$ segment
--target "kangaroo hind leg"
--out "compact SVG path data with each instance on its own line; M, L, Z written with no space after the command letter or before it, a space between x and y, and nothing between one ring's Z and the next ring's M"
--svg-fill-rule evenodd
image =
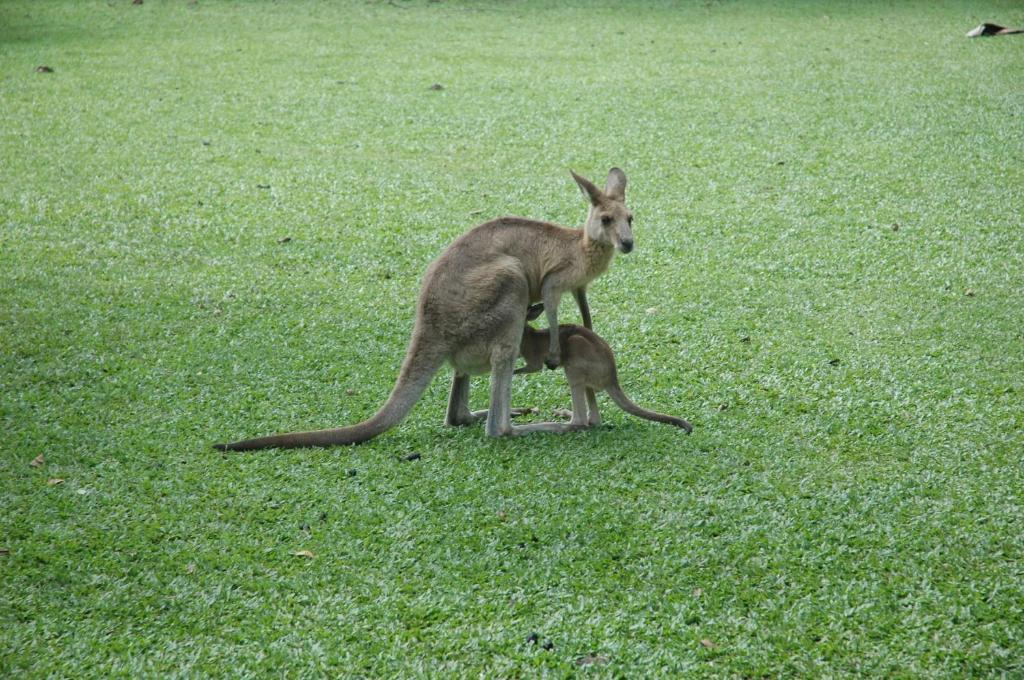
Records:
M512 433L510 400L512 376L517 354L513 350L504 351L496 349L492 355L491 364L491 387L490 402L486 418L486 432L489 437L499 437L508 435Z
M468 404L470 381L469 375L456 373L453 378L445 420L445 426L466 426L476 422L481 419L478 414L470 412Z
M533 423L515 427L513 433L518 435L536 432L566 433L586 429L587 423L585 387L581 384L570 384L573 405L572 420L568 423L551 422Z
M572 405L572 417L569 424L581 428L586 428L588 425L588 407L592 393L585 385L583 381L571 381L570 386Z
M592 427L600 425L601 421L601 417L595 391L594 389L587 387L585 391L588 411L588 416L587 421L588 425Z

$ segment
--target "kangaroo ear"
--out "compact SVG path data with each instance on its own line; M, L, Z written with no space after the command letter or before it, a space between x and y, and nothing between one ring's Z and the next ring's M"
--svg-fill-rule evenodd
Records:
M570 169L570 172L584 194L593 205L598 205L602 196L601 191L591 182L585 178L579 175Z
M625 191L627 180L625 173L619 167L613 167L609 172L604 192L608 197L620 202L625 202Z

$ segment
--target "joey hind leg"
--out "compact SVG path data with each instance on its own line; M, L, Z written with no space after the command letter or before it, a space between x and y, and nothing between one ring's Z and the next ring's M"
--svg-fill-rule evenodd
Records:
M587 414L588 404L588 391L583 383L570 383L572 406L572 417L569 424L582 428L588 426L588 418Z
M586 405L582 390L579 391L578 398L575 390L573 392L574 397L573 402L574 410L572 419L569 423L555 422L550 422L532 423L513 427L513 434L517 436L536 432L563 433L576 432L587 428L585 411L583 411L581 416L577 418L577 407L585 409Z
M513 427L513 434L520 435L535 432L564 433L579 431L587 428L586 403L585 391L583 386L571 386L573 406L572 418L569 423L550 422L534 423Z
M588 400L589 389L584 390L583 385L575 385L570 382L570 387L572 403L572 409L554 409L554 415L571 419L569 424L577 428L582 428L588 426Z
M573 291L579 308L584 327L590 330L593 328L590 310L585 288L579 288ZM600 415L594 390L587 386L586 391L586 396L589 409L589 417L588 421L591 426L600 424Z
M573 402L573 409L555 409L554 414L557 416L570 418L572 423L584 424L588 427L598 426L601 422L601 418L595 392L590 388L577 387L572 390Z

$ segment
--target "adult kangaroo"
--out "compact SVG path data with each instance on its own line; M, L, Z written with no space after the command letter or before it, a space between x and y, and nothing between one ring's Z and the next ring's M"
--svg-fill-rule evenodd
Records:
M511 425L511 382L530 303L543 302L549 327L558 328L557 309L563 293L573 291L586 327L592 324L585 292L588 283L607 270L615 251L627 253L633 249L632 214L625 204L626 175L618 168L611 168L603 191L591 182L572 171L572 176L591 205L583 229L566 229L555 224L518 217L503 217L481 224L458 238L428 267L421 288L412 335L400 372L389 398L371 418L354 425L334 429L287 433L215 445L220 451L345 445L364 442L395 426L406 416L442 365L449 361L455 372L445 420L446 425L467 425L481 418L468 409L469 375L491 372L490 400L486 418L486 434L492 438L534 431L536 427ZM552 333L549 342L545 364L553 368L560 364L559 334Z

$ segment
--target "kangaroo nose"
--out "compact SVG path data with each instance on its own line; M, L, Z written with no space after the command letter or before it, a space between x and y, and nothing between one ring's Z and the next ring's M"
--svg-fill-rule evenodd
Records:
M620 249L622 253L630 253L634 246L633 240L624 240L620 242Z

